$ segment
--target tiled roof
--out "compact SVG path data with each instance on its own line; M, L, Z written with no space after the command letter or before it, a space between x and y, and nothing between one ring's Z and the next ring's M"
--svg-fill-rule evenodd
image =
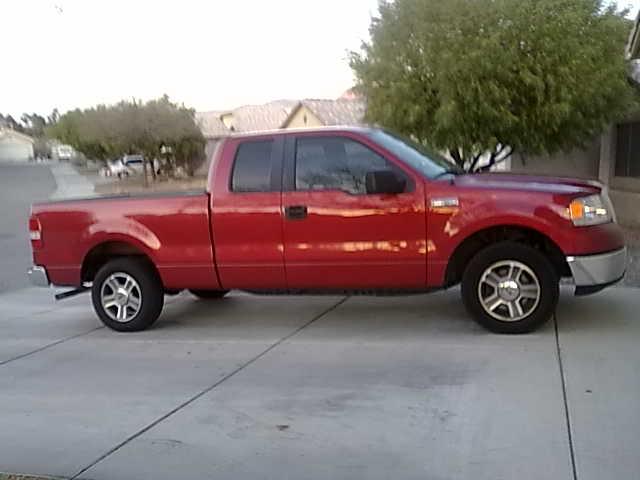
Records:
M270 130L281 128L285 126L293 113L303 105L315 114L325 126L348 125L357 125L362 124L365 111L365 102L359 98L341 99L336 100L322 99L306 99L301 101L289 100L279 100L260 105L246 105L230 111L220 111L200 112L196 113L196 119L206 138L217 138L225 136L233 132L244 132ZM231 114L230 129L222 122L222 117Z
M0 128L0 139L11 138L18 139L27 142L34 144L34 139L26 134L24 134L11 129Z
M357 125L362 124L364 118L365 108L365 101L358 99L350 100L346 99L330 100L320 99L308 99L300 102L314 113L325 126L346 125Z
M210 138L214 138L226 136L230 133L229 129L225 126L221 119L221 115L225 112L215 111L210 111L208 112L196 112L195 117L197 123L205 137Z
M270 130L279 128L288 117L291 111L298 102L290 100L279 100L260 105L248 105L240 107L232 111L233 117L233 125L236 131L253 131Z

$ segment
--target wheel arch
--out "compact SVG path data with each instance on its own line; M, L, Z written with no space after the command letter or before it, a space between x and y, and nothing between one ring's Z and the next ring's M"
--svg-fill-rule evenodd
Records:
M157 268L151 256L140 246L136 245L132 242L119 239L108 239L100 242L90 248L84 257L81 268L81 282L92 282L97 272L107 263L113 259L127 257L135 257L143 261L161 278Z
M571 276L571 272L565 256L562 250L554 240L540 230L527 226L516 224L492 225L478 230L468 236L457 245L449 259L445 274L445 286L451 286L460 282L465 268L470 259L478 252L487 246L497 242L509 240L528 245L540 250L551 262L559 277Z

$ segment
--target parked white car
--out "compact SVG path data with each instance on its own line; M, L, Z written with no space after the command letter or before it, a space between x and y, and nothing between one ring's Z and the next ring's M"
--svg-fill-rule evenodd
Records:
M126 155L120 160L130 175L140 174L144 174L144 157L141 155Z
M115 160L108 160L106 165L101 171L101 175L108 177L116 177L121 178L124 176L129 176L129 172L124 164L120 158Z
M119 178L127 177L133 175L143 174L144 170L143 157L142 155L126 155L121 158L114 160L109 160L106 165L101 171L101 175L108 177L116 176Z
M53 150L54 159L55 158L62 161L68 161L75 157L75 151L72 146L66 145L57 145Z

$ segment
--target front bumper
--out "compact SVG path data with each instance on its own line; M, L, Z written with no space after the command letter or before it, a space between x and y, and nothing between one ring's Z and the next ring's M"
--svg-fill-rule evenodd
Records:
M27 274L30 281L34 286L43 287L49 287L50 283L47 272L45 267L39 266L34 266L28 269Z
M625 274L627 263L627 250L625 246L624 248L601 254L582 256L568 256L566 259L570 268L576 288L576 294L592 293L620 280Z

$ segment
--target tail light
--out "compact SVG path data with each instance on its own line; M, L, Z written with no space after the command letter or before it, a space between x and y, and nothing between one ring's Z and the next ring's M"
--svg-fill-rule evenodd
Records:
M31 242L32 247L34 250L37 249L42 248L43 244L42 235L42 228L40 222L36 216L32 215L29 220L29 234Z

